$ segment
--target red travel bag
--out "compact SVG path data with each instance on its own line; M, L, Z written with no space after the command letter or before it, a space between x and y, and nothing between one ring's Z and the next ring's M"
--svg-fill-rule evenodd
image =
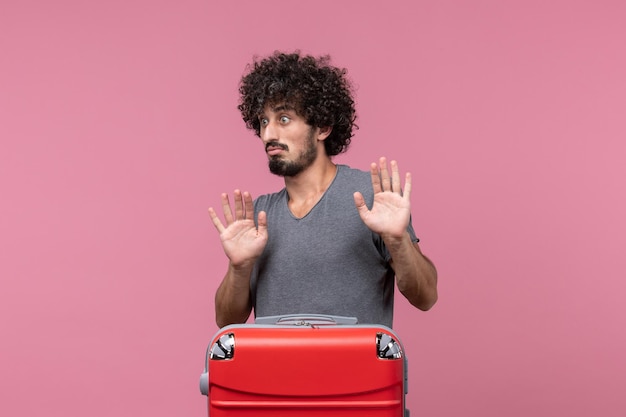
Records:
M313 315L258 318L255 324L231 325L220 329L210 343L207 352L205 368L200 381L201 392L208 397L209 417L227 417L249 416L260 417L306 416L403 417L410 415L404 406L407 389L407 371L406 358L399 338L389 327L374 325L358 325L355 318Z

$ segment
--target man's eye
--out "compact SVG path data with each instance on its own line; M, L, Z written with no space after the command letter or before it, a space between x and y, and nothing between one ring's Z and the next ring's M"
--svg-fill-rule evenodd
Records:
M263 118L261 119L260 120L260 125L262 126L266 126L268 123L268 119Z
M290 120L290 118L286 116L282 116L280 119L281 123L285 124L289 122Z

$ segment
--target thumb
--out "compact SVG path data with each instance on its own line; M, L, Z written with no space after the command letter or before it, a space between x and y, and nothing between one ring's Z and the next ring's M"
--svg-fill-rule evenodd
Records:
M366 204L362 194L359 192L355 192L353 195L355 205L361 217L365 216L369 211Z
M267 219L266 212L261 210L258 214L258 224L257 228L259 232L265 234L267 230Z

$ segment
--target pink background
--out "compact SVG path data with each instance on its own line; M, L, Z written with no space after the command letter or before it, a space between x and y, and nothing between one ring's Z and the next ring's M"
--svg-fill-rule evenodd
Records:
M0 5L0 330L0 414L27 416L206 416L206 404L197 387L206 345L215 330L212 297L227 263L205 209L219 203L219 193L241 187L257 194L278 189L282 182L269 174L258 141L244 128L237 111L237 83L251 56L281 49L332 54L335 64L347 67L358 88L359 129L350 152L336 161L364 168L381 154L395 159L414 176L413 216L423 250L435 260L440 273L440 301L432 311L422 314L398 299L395 327L404 339L410 362L409 408L419 416L623 416L626 412L625 317L626 179L626 7L624 1L497 1L247 1L233 2L142 0L83 1L3 0Z

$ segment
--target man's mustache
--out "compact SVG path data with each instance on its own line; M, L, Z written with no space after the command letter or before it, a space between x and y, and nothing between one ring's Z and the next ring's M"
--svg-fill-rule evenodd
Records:
M269 148L279 148L283 150L288 150L288 146L275 141L271 141L271 142L266 143L265 147L266 151L267 152Z

